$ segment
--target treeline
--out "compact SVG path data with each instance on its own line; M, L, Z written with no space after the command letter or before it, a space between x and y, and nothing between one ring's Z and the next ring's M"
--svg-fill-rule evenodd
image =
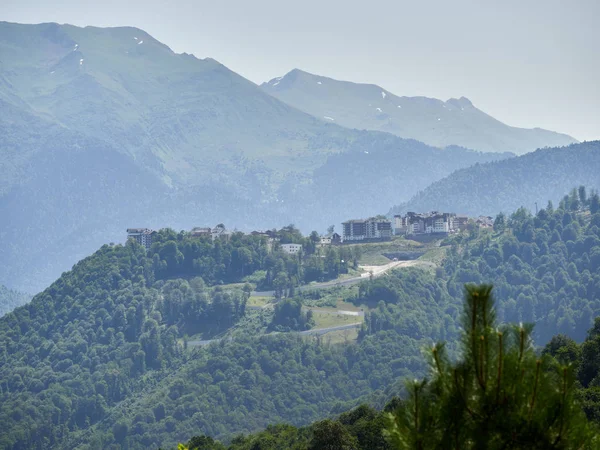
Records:
M330 280L348 272L351 268L356 268L361 254L359 247L339 246L321 247L319 234L313 231L308 237L303 236L292 224L281 229L270 232L270 236L233 233L230 238L213 240L208 236L195 236L183 231L178 233L168 229L160 230L155 236L154 242L149 252L157 279L166 279L176 276L194 277L199 276L209 285L238 282L246 280L255 283L260 290L276 290L280 296L294 287L309 282ZM302 250L296 254L288 254L281 250L281 244L293 243L302 245Z
M573 190L561 200L557 208L550 202L533 215L523 207L507 217L497 216L494 233L483 233L474 229L470 236L462 235L453 240L443 267L448 293L454 297L460 297L464 283L493 282L498 302L498 311L502 320L509 322L536 322L536 342L548 342L556 333L563 333L579 341L585 339L585 331L592 325L594 318L600 314L600 200L597 193L587 196L585 188Z
M384 434L387 424L387 416L401 405L400 398L393 398L381 412L365 404L359 406L332 419L328 419L317 422L309 426L298 428L288 424L270 425L263 431L248 435L235 436L227 446L222 443L208 436L202 435L191 438L187 443L185 447L190 450L278 450L282 449L299 450L345 449L350 450L392 450L396 448L385 439Z
M244 336L223 340L200 350L184 350L185 334L213 335L232 326L245 316L249 287L220 286L220 282L249 281L248 273L266 280L280 264L288 280L298 267L303 274L311 258L326 263L328 249L315 249L314 255L286 255L278 250L276 242L264 259L275 258L275 266L241 267L232 262L241 249L254 249L257 255L269 244L264 237L233 235L229 241L210 241L163 229L149 253L139 245L106 246L79 263L28 304L0 318L0 424L0 448L17 449L74 448L82 444L100 448L136 450L174 444L178 438L202 434L229 442L238 432L249 433L273 423L286 422L298 427L342 412L376 395L390 398L396 380L423 374L424 366L419 350L434 340L456 340L464 282L494 281L500 322L537 322L536 343L546 342L559 331L581 342L599 312L600 212L593 213L595 197L577 189L555 207L549 205L533 215L522 209L497 221L496 231L473 231L448 240L446 261L438 270L406 269L364 283L343 299L369 307L358 342L348 345L328 345L325 339L304 340L296 335ZM304 328L311 317L302 315L301 296L293 296L271 313L264 310L266 324L291 330ZM596 376L586 378L586 399L596 399ZM353 265L352 258L331 256L331 262ZM280 241L301 239L293 230ZM202 273L198 267L214 267ZM203 266L193 261L211 261ZM346 251L343 246L330 251Z

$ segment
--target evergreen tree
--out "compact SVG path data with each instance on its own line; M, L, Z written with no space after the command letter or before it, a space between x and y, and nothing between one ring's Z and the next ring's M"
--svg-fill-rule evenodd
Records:
M549 356L538 357L533 349L531 339L532 325L497 326L490 285L467 285L465 308L463 317L462 360L451 364L442 345L435 345L430 351L432 375L431 380L414 381L408 385L409 400L393 414L389 414L386 434L394 447L400 449L502 449L546 449L595 448L598 444L579 406L574 399L575 388L572 370L567 366L557 366L555 360Z
M587 194L585 186L584 187L583 185L578 188L579 198L583 206L587 205Z
M504 213L500 212L496 217L494 223L494 230L498 232L502 232L504 231L506 226L506 222Z
M590 197L590 210L591 214L595 214L599 212L600 210L600 197L597 192L594 192Z

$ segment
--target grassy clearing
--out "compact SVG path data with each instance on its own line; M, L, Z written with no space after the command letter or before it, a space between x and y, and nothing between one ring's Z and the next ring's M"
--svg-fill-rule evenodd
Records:
M418 260L431 262L437 265L441 265L441 264L446 256L449 247L436 247L428 250L425 254L418 258Z
M338 304L346 299L356 296L358 292L358 288L357 284L352 286L338 286L327 289L302 293L301 297L303 305L314 307L321 307L334 309L338 308Z
M334 314L314 311L313 316L315 323L313 329L322 328L326 328L362 322L362 317L358 316L351 316Z
M389 263L390 260L382 254L387 253L414 251L423 251L428 245L401 237L394 237L391 241L357 244L362 249L363 253L359 260L359 264L364 265L383 265Z
M325 334L318 337L314 336L306 336L305 339L319 340L324 343L329 345L342 344L348 344L357 342L359 329L357 328L352 329L342 330L333 331Z
M351 303L345 301L341 299L338 299L335 307L331 307L327 306L323 307L311 307L312 311L335 312L340 310L345 311L354 311L358 312L362 309Z
M261 296L250 296L249 300L248 298L247 306L256 307L262 307L264 306L273 300L273 297Z

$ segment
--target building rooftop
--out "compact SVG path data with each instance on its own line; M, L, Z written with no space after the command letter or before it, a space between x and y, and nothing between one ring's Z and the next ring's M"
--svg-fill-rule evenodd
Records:
M148 233L152 233L153 231L153 230L146 228L128 228L127 231L127 233L131 234Z

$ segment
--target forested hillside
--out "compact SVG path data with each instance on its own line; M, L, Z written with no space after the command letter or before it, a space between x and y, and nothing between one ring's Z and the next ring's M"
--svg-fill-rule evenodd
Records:
M547 148L515 158L483 164L477 164L471 168L458 170L447 177L433 183L406 203L393 207L390 213L395 214L408 211L427 211L431 210L448 211L475 216L482 215L494 215L501 211L509 213L522 206L535 211L535 202L542 208L548 200L558 201L574 185L582 185L596 190L600 189L600 141L592 141L561 148Z
M596 192L589 199L584 187L574 189L554 208L551 202L534 215L522 208L505 218L501 215L497 223L498 234L487 234L471 243L460 244L460 237L453 241L443 268L448 281L448 292L454 296L459 295L465 282L494 282L499 314L502 320L513 322L536 322L536 341L541 344L548 341L554 334L563 333L580 341L584 339L586 330L592 325L595 317L600 315L600 200Z
M289 226L278 231L281 241L302 241L307 255L286 256L274 246L270 253L266 237L234 234L228 243L193 236L162 229L149 252L136 244L105 246L78 264L28 304L0 318L0 421L5 425L0 432L0 448L73 448L79 445L136 449L172 445L199 433L227 441L240 432L251 432L280 421L303 425L343 411L363 401L380 403L399 391L397 380L424 374L421 348L439 340L456 341L464 283L492 282L495 286L499 321L536 322L535 343L543 345L559 332L581 342L600 313L600 198L581 187L534 215L521 209L508 216L498 215L494 231L475 228L447 239L433 251L446 256L436 269L408 268L341 290L298 293L282 308L250 310L246 307L251 284L275 287L282 280L278 295L291 293L291 287L317 274L320 280L353 268L353 262L337 266L341 252L320 258L317 248L310 250L310 240ZM332 346L323 339L305 338L284 331L311 327L310 322L286 321L302 313L300 306L328 300L351 302L365 311L364 323L356 340ZM234 328L238 331L202 349L188 346L189 336L206 339ZM594 410L594 364L583 381L590 410ZM285 333L265 335L272 329Z
M508 444L510 448L597 448L600 419L600 391L598 384L600 373L600 319L598 317L582 345L563 335L557 335L539 352L519 343L528 341L531 328L523 325L503 324L488 328L488 337L498 342L489 346L488 355L482 357L479 364L489 364L488 381L492 386L492 395L485 396L485 385L478 385L481 378L475 377L460 387L474 391L474 396L452 396L449 391L458 387L443 378L457 376L451 362L446 359L443 345L435 345L428 350L430 358L430 378L426 381L407 381L408 392L404 400L394 396L380 411L365 404L331 418L300 428L287 424L272 425L260 432L235 437L227 446L204 434L191 438L184 448L191 450L240 450L289 448L299 450L331 448L336 449L383 450L420 448L437 448L436 443L442 441L450 448L463 448L462 444L478 439L489 444ZM465 350L459 367L477 369L477 360ZM494 310L480 303L480 315L490 314L489 319L494 321ZM488 286L470 286L470 292L482 293ZM528 376L512 377L510 372L521 368ZM463 315L463 325L474 316L471 309ZM532 378L532 372L542 364L545 372ZM469 333L465 332L464 345L468 344ZM492 404L495 408L485 408L485 404ZM504 359L502 366L493 364ZM496 348L503 348L503 353L497 353ZM465 302L465 308L475 304ZM521 395L523 390L527 390L529 395ZM511 390L518 385L522 390ZM516 408L519 403L526 408ZM473 338L479 339L479 332Z
M393 385L397 378L422 373L419 349L431 339L455 334L448 297L437 297L425 287L436 283L431 274L416 269L397 274L406 290L425 294L407 310L401 335L391 329L364 336L357 345L331 346L320 340L307 340L295 335L243 335L195 350L186 347L186 335L209 337L224 331L249 315L246 307L249 291L244 286L219 286L227 281L242 281L248 275L268 281L271 272L274 281L298 272L298 262L310 267L311 255L300 261L276 251L267 254L265 237L234 235L228 244L164 230L148 253L136 244L105 246L78 264L29 303L0 319L0 421L5 425L0 432L0 447L18 449L72 448L85 442L95 448L122 448L139 449L174 443L201 430L206 434L226 438L238 432L250 432L279 420L303 425L336 411L341 411L379 390ZM269 311L257 311L254 318L267 324L271 321ZM279 232L281 240L299 238L285 228Z
M31 299L31 296L20 292L8 289L4 286L0 285L0 317L16 308L17 307L23 305Z

